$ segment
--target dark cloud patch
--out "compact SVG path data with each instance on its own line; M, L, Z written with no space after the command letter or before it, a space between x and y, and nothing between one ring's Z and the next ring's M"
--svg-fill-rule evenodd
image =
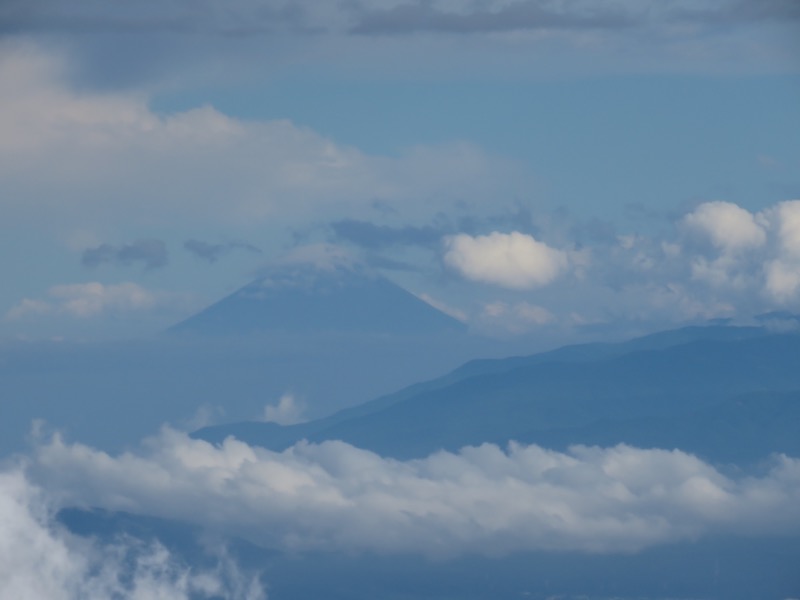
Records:
M676 17L688 20L713 24L749 23L755 21L771 20L783 22L790 21L800 21L800 3L796 0L737 0L710 7L700 4L692 8L675 13Z
M215 262L233 250L238 249L242 249L254 253L261 253L260 249L251 244L243 242L231 242L216 244L194 239L185 241L183 247L197 257L211 263Z
M448 229L431 225L421 227L413 226L394 227L374 224L369 222L351 219L346 219L332 223L330 227L337 238L347 241L367 249L374 250L387 247L408 245L428 247L438 246L443 235L452 232Z
M96 267L103 264L114 264L128 266L140 263L146 268L151 269L162 267L168 263L168 252L164 242L156 239L142 239L129 244L118 246L103 244L94 248L87 249L83 252L81 263L88 267Z
M0 4L0 32L11 33L127 34L138 33L220 34L228 36L239 34L266 33L288 29L310 31L308 9L301 3L266 2L254 4L247 2L209 2L199 3L183 0L166 3L156 0L144 0L126 3L105 3L92 0L75 0L67 3L56 0L13 0Z
M356 34L396 34L425 31L456 33L483 33L538 29L614 29L625 28L637 24L638 20L632 13L619 10L599 2L591 8L585 6L579 9L573 4L566 4L567 10L558 10L539 0L529 0L508 5L498 10L480 10L472 12L446 12L432 7L429 2L422 1L398 6L391 9L366 11L352 30Z
M437 8L428 0L412 0L391 8L385 8L373 0L353 0L324 8L310 0L249 2L244 0L196 2L177 0L166 3L155 0L121 3L105 3L94 0L9 0L0 3L0 34L39 33L96 34L161 34L187 36L214 35L227 38L282 33L315 34L340 31L361 34L401 34L421 31L470 34L523 30L578 30L595 29L614 30L680 19L702 22L747 22L766 19L783 20L800 20L800 3L795 0L724 0L717 2L698 0L688 8L654 0L626 4L600 0L590 1L570 0L559 2L544 0L522 0L494 7L491 2L462 3L458 11Z

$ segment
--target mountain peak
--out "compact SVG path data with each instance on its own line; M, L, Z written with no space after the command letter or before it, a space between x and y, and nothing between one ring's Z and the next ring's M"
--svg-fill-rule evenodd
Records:
M394 333L401 334L458 332L467 329L461 322L446 314L384 277L356 262L340 261L316 262L287 260L279 262L262 272L261 277L204 310L169 329L169 333L188 333L229 336L263 333Z

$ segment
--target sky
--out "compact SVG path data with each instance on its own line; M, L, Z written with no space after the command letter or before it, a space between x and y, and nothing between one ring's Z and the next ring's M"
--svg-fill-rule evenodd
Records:
M577 339L613 338L720 318L742 323L771 310L800 313L800 4L795 0L169 0L3 0L0 6L0 361L9 374L4 402L9 430L30 424L24 450L0 456L0 596L41 598L266 598L270 580L236 565L222 544L209 543L210 566L188 564L158 542L123 536L106 541L71 533L56 516L61 508L92 508L188 524L284 553L453 559L544 552L617 557L707 539L797 538L800 521L800 458L774 455L752 472L718 466L680 450L577 446L560 453L532 445L481 445L402 462L341 442L305 443L277 453L230 439L216 447L183 432L205 423L197 387L232 405L235 388L211 385L214 360L251 370L230 377L256 389L260 420L297 423L318 399L279 383L267 393L260 385L286 366L267 352L245 361L222 345L181 358L168 347L98 345L71 363L70 344L24 344L29 340L126 340L153 336L286 262L354 266L380 273L481 333L504 340L540 339L553 346ZM384 369L340 367L362 359L332 344L318 350L322 367L303 378L352 393L355 376L400 387L395 348L369 358ZM135 432L138 443L112 449L57 422L62 414L110 439L119 428ZM140 442L139 422L169 422ZM172 418L190 404L198 421ZM416 351L433 376L445 370Z
M644 330L717 318L739 318L800 307L800 203L800 98L800 8L790 0L643 1L365 0L351 2L277 1L103 3L11 0L0 5L0 268L0 339L110 339L150 336L243 286L276 261L299 255L313 262L344 255L367 265L484 333L506 336L614 329L624 322Z

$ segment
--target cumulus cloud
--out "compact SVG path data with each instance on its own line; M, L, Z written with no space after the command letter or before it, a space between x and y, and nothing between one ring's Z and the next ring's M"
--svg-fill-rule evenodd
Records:
M763 212L764 217L771 225L777 235L780 250L784 258L792 260L800 261L800 200L792 200L781 203Z
M103 544L71 534L56 522L53 515L53 502L45 490L32 484L18 467L0 471L0 596L4 598L63 600L140 600L158 598L164 600L183 600L221 597L243 600L265 599L266 595L257 577L245 576L230 559L221 559L217 568L209 570L191 569L173 556L159 542L147 543L131 538L122 538L113 543Z
M55 285L47 291L48 300L32 299L24 299L6 313L6 318L12 320L30 316L49 314L64 315L77 318L89 318L107 314L120 314L150 311L160 306L168 305L176 301L176 295L160 292L153 292L133 282L125 282L117 284L105 284L98 282Z
M93 506L207 525L264 546L297 551L318 549L449 556L462 553L499 555L521 550L574 550L590 552L629 552L664 543L722 533L750 534L793 533L800 531L800 459L777 456L769 470L758 476L727 476L693 456L679 451L647 450L621 446L606 449L578 447L562 453L512 443L506 450L487 444L405 462L384 458L341 442L301 443L279 454L230 439L218 447L166 429L141 452L113 456L80 444L68 444L57 437L36 449L29 472L66 505Z
M752 213L732 203L717 201L702 204L682 219L681 224L694 240L707 241L714 250L710 252L690 243L684 244L685 254L690 263L692 278L718 288L730 288L743 296L756 292L774 304L786 305L796 301L800 290L800 201L792 200L779 203L757 213Z
M169 260L166 245L163 241L155 239L144 239L119 246L107 244L102 244L96 247L85 249L82 255L81 261L84 266L93 267L106 263L123 265L127 266L138 262L142 263L146 268L151 269L165 266Z
M517 232L507 233L493 232L488 235L474 237L466 234L460 234L446 237L444 241L444 263L468 279L515 289L527 289L547 285L569 267L568 253L552 248L528 235Z
M752 213L730 202L715 201L701 204L693 211L684 217L683 222L689 228L708 238L713 245L720 250L727 253L739 252L762 246L766 241L766 233L763 226Z

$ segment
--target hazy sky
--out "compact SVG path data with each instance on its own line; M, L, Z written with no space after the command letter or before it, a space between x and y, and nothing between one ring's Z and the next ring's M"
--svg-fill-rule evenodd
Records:
M14 0L0 4L0 272L0 337L127 337L154 333L250 281L265 264L292 253L313 259L345 255L362 261L484 331L513 333L627 321L660 324L798 308L800 301L800 203L800 157L800 6L791 0L643 1L419 0L168 2L149 0L122 4L85 0Z

